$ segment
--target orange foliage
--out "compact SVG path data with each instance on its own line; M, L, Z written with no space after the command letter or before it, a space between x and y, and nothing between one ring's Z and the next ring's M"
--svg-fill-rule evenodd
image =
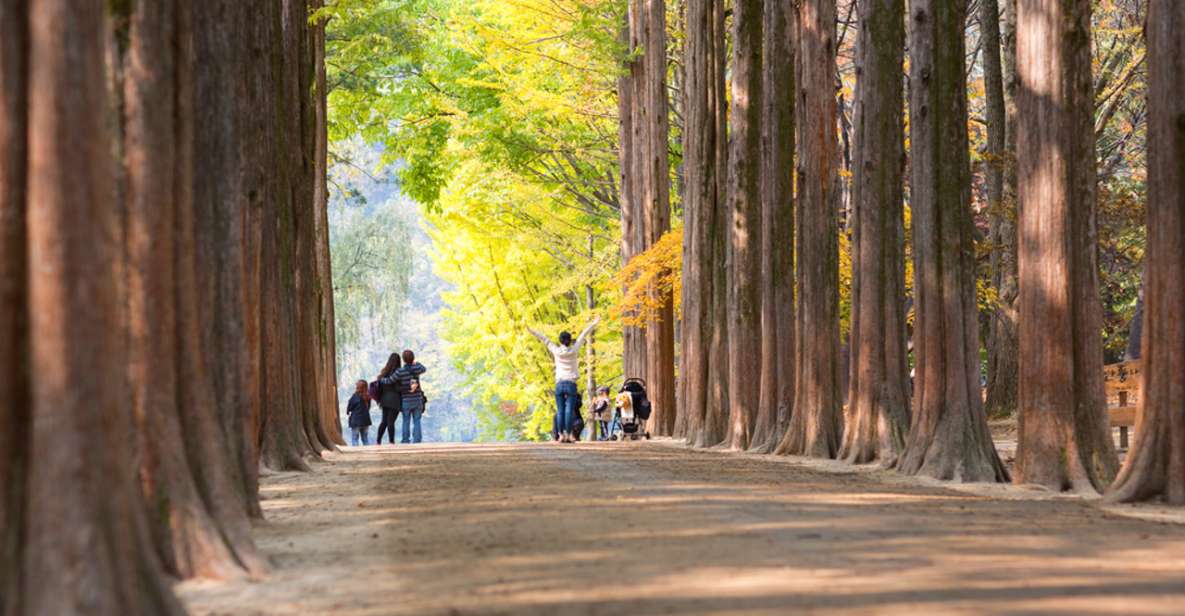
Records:
M624 288L623 296L619 303L611 308L611 314L619 319L626 326L644 327L649 322L658 320L663 306L669 297L673 299L676 318L680 315L682 283L681 279L683 231L681 226L666 233L650 248L634 257L615 275L615 281Z

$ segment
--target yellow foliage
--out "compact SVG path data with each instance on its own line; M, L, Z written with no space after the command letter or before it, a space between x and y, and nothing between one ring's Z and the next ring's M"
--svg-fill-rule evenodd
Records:
M620 319L623 325L645 327L647 323L659 320L666 301L673 300L676 319L680 313L682 285L681 281L683 229L679 226L664 234L657 242L644 252L633 257L615 276L615 282L624 288L624 294L620 302L611 308L611 314Z

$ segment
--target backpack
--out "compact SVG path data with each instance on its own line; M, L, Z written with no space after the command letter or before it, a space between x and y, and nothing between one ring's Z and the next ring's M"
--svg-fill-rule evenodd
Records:
M381 382L377 381L373 381L368 383L368 393L371 399L375 401L380 400L382 391L382 387Z

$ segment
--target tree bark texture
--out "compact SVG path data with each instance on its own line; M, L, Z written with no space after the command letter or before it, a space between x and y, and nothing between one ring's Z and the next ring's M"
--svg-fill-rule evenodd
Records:
M621 209L622 263L623 267L638 254L644 251L645 231L643 216L644 200L643 196L646 141L645 125L640 116L640 107L645 104L645 63L642 57L633 57L626 66L627 72L619 80L619 163L621 175ZM623 326L623 378L646 377L646 343L644 330L638 326ZM644 0L629 0L622 37L629 53L634 55L644 43L643 35L645 15Z
M945 480L968 481L1005 481L1008 477L991 440L980 394L978 344L975 293L973 232L970 205L970 174L967 127L964 30L967 0L912 0L909 7L910 71L911 208L913 229L915 317L914 334L915 374L912 423L905 447L896 468L907 474L922 474Z
M655 244L670 228L670 177L668 152L669 126L666 81L666 54L665 3L660 0L630 0L623 35L631 52L639 54L628 62L628 74L619 79L619 101L620 127L619 161L621 168L622 263L626 263ZM672 297L665 297L658 316L641 328L626 326L623 332L624 347L623 364L625 378L641 377L645 379L654 410L650 420L650 429L654 434L669 435L674 431L676 416L674 370L674 318Z
M669 127L667 88L666 17L664 0L644 0L645 23L643 61L645 65L644 103L640 109L642 122L645 127L645 159L642 214L644 233L644 249L648 249L660 240L671 228L670 196ZM673 433L676 416L673 299L668 295L659 299L661 306L657 319L650 320L645 327L647 392L652 404L651 431L657 435L669 435Z
M686 17L687 31L684 66L684 130L683 134L685 191L684 196L683 294L682 305L680 403L679 422L681 429L677 435L694 442L702 430L709 399L710 342L712 334L714 243L713 216L718 196L716 192L715 141L717 137L712 95L715 77L713 66L713 19L715 0L688 0Z
M15 501L23 519L15 538L5 530L3 553L17 557L16 563L5 563L4 585L6 614L114 613L181 613L155 553L128 445L132 415L128 408L120 272L122 254L121 209L113 181L116 176L107 124L109 104L104 76L104 3L46 2L1 4L4 39L0 65L24 92L5 95L5 110L0 151L6 154L5 174L23 172L23 180L5 175L3 210L5 229L26 252L20 259L5 242L5 265L22 265L27 269L13 277L17 291L7 296L23 305L11 313L22 330L12 339L28 353L15 359L28 368L13 370L5 393L18 398L0 400L4 420L25 431L8 436L28 443L30 457L13 465L12 453L4 450L5 468L22 474L4 487L9 504ZM28 413L24 421L13 406L22 401ZM24 216L23 230L11 227Z
M710 323L711 335L709 343L709 397L702 430L694 441L700 446L713 446L723 442L727 430L729 402L728 338L728 291L727 284L730 258L729 241L730 217L727 206L729 145L728 140L729 107L726 75L728 62L725 1L715 0L712 7L711 61L712 79L709 85L709 99L712 114L716 121L715 138L714 174L716 185L714 202L708 232L712 246L712 299Z
M27 359L29 355L27 290L26 179L28 159L28 48L29 42L27 4L24 0L0 0L0 81L5 85L0 90L0 614L21 613L23 576L21 540L24 535L28 468L31 461L30 436L32 428L31 376Z
M1147 245L1145 280L1146 321L1144 327L1142 397L1135 438L1124 465L1107 494L1107 500L1125 502L1162 497L1170 504L1185 505L1185 82L1185 4L1169 0L1150 0L1147 21L1148 71L1149 88Z
M794 101L795 14L793 0L765 0L764 4L762 136L761 219L761 339L760 395L751 448L762 453L772 451L781 439L789 422L794 390L794 281L793 270L794 222L793 195Z
M303 380L265 381L262 323L283 321L283 302L260 302L259 287L282 272L314 267L316 248L297 253L292 234L261 224L265 207L281 213L277 177L306 177L285 206L291 219L316 221L324 204L312 198L324 172L324 115L315 114L325 92L310 88L321 28L307 24L308 4L287 3L287 27L306 41L294 57L282 46L280 3L266 3L251 11L233 2L69 3L50 1L32 3L0 2L0 73L7 87L0 96L0 364L0 419L0 436L7 446L0 455L0 613L178 613L166 575L221 577L266 569L250 537L250 517L259 515L257 478L262 410L296 400ZM309 434L329 434L323 421L337 411L324 393L271 428L310 449ZM301 141L282 141L286 128L263 102L287 73L310 76L290 89L305 117ZM333 375L323 364L325 339L288 330L287 354L268 358L278 366L298 366L302 347L313 358L307 373L324 386ZM309 285L285 289L291 306L320 306L316 275L306 274ZM308 246L324 245L325 226L302 228Z
M903 98L902 73L905 37L903 0L862 0L859 7L859 31L857 35L857 86L854 119L855 156L853 190L854 226L853 276L854 281L852 339L850 361L853 368L849 384L849 409L840 457L854 464L879 460L890 467L902 451L909 426L908 383L904 329L904 283L899 275L904 256L900 233L903 223Z
M1101 491L1117 473L1117 461L1105 407L1102 347L1102 310L1098 289L1095 160L1089 0L1058 1L1020 0L1018 8L1019 128L1018 135L1020 319L1020 401L1015 481L1038 484L1054 490Z
M762 72L761 67L762 25L762 0L737 0L733 7L733 46L732 103L728 205L731 221L729 238L731 254L728 284L729 299L728 330L729 417L726 444L733 449L746 449L749 445L760 396L761 341L761 187L760 183L761 161Z
M1017 276L1016 231L1016 161L1015 118L1013 98L1015 91L1015 35L1014 20L1009 21L1005 43L1001 43L1000 10L998 0L980 0L979 17L982 46L987 140L985 173L990 252L990 281L997 294L998 305L988 316L989 320L986 345L987 355L987 391L985 405L990 416L1009 414L1016 409L1017 381L1019 374L1016 324ZM1006 0L1009 19L1015 8L1015 0ZM1010 95L1006 98L1006 64Z
M793 411L786 433L776 449L777 453L831 458L838 453L843 429L842 396L840 389L838 293L838 224L836 218L839 156L837 139L836 64L836 0L804 0L798 3L797 108L798 113L796 263L798 294L795 360L796 373Z

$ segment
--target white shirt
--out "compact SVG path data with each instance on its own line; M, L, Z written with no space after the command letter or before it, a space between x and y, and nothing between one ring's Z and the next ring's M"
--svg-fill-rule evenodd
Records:
M528 331L544 343L553 356L555 367L555 375L556 381L578 381L580 377L579 368L579 351L588 335L596 324L595 322L587 326L584 330L571 345L567 346L551 342L547 337L528 327Z

